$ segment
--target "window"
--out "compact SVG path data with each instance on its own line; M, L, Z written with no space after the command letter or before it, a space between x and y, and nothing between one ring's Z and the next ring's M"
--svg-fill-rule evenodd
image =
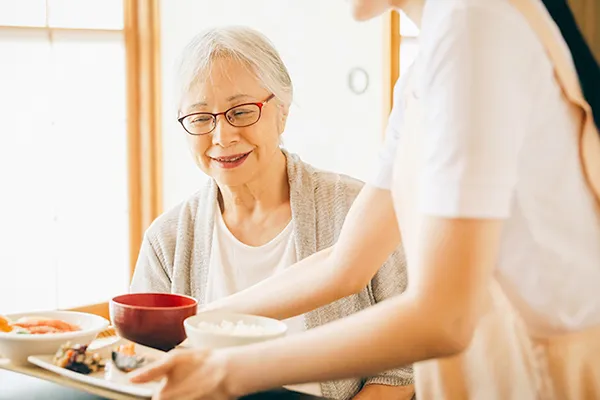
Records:
M124 29L123 0L0 0L0 111L0 190L0 244L2 248L0 283L0 313L7 313L56 308L69 308L104 302L112 296L127 291L130 270L128 168L127 74Z

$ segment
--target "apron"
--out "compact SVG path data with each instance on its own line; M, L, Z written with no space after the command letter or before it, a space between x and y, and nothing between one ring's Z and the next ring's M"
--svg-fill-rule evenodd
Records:
M524 321L496 281L492 280L482 303L482 313L469 348L456 356L415 363L414 368L416 392L419 399L476 399L493 400L566 399L600 399L600 327L547 337L533 337L528 331ZM582 120L579 136L582 167L590 189L598 201L600 214L600 140L589 106L583 98L577 75L570 61L568 48L540 0L509 0L526 19L541 41L554 65L556 76L566 99L573 104L572 109ZM419 192L414 172L421 168L420 145L422 126L422 110L412 88L416 71L414 67L404 93L404 123L394 166L394 200L405 249L415 249L415 231L419 229L420 218L416 209L415 196ZM409 270L411 261L407 250Z

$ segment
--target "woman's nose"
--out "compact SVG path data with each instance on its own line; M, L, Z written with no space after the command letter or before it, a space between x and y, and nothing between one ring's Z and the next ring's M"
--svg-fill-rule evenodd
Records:
M236 142L239 141L239 135L238 128L232 126L226 119L225 115L219 115L216 119L216 124L215 128L212 133L212 140L214 145L219 145L223 147L227 147Z

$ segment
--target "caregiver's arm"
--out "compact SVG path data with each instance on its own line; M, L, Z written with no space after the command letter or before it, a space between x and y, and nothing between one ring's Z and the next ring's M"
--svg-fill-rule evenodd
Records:
M401 242L390 191L366 185L353 203L345 221L338 240L333 247L314 254L278 274L236 294L210 304L206 309L225 309L283 319L307 312L359 291L367 285L380 267Z
M221 394L229 398L286 384L332 380L352 376L369 376L379 371L427 359L453 355L465 348L470 341L477 320L478 308L482 303L482 292L487 288L497 253L502 220L450 219L435 217L425 217L417 241L420 257L416 259L416 267L407 292L345 318L298 335L253 345L208 352L201 350L189 350L171 354L152 365L138 371L132 379L138 383L165 376L169 379L163 391L166 398L177 398L183 394Z
M502 223L497 220L450 219L427 217L419 239L420 255L415 270L420 272L412 276L409 290L404 294L346 318L288 339L227 351L227 376L232 378L229 389L235 394L247 393L292 382L322 381L352 376L367 376L378 371L427 359L452 355L462 350L470 342L483 292L487 287L496 257Z

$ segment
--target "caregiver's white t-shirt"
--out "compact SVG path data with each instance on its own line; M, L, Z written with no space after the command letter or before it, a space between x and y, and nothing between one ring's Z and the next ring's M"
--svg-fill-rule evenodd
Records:
M426 2L419 41L420 54L412 68L416 81L414 94L423 103L426 161L420 180L419 207L424 214L446 217L505 219L497 275L506 291L534 329L574 330L600 324L600 217L594 209L594 200L585 183L579 159L577 137L580 121L569 112L571 106L564 98L544 49L522 16L505 0L436 0ZM383 188L390 188L393 162L402 125L404 108L400 100L404 84L402 80L395 87L395 105L390 117L386 141L379 158L379 169L370 183Z

